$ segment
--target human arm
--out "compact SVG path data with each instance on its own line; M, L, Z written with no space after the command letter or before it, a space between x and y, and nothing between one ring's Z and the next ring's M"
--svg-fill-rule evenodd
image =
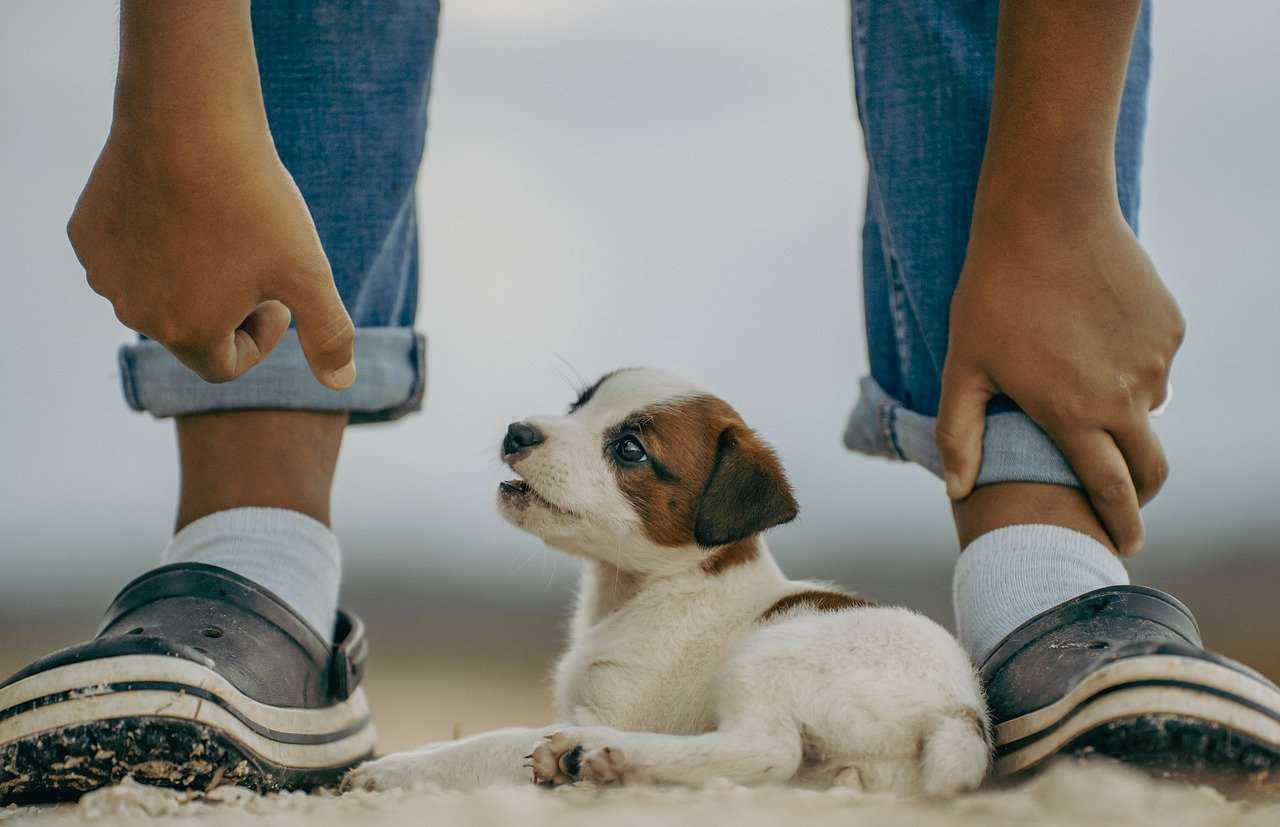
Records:
M1118 552L1135 553L1144 541L1139 507L1157 494L1169 471L1165 454L1149 425L1149 411L1164 399L1170 365L1184 334L1183 316L1121 214L1115 180L1115 135L1130 47L1140 8L1138 0L1091 0L1069 3L1006 2L1001 5L992 114L966 259L952 303L949 350L944 370L937 436L952 499L962 499L972 492L979 468L986 404L997 393L1008 395L1055 441L1070 463Z
M68 224L68 235L93 289L110 301L123 324L157 341L207 381L234 380L266 357L295 318L302 347L317 379L333 389L349 386L355 378L353 325L342 304L307 206L275 150L264 109L253 45L249 0L173 3L162 0L123 0L121 7L120 60L111 131Z

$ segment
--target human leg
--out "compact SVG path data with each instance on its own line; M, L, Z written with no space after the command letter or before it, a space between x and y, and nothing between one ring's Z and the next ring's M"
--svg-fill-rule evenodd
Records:
M1140 763L1217 764L1231 771L1280 763L1280 732L1239 724L1249 703L1280 711L1280 694L1247 670L1203 651L1193 618L1181 604L1167 595L1127 585L1128 578L1068 464L1049 438L1007 398L997 398L988 409L978 490L953 508L963 550L955 580L957 623L962 641L983 670L996 723L997 765L1007 772L1021 770L1058 752L1087 746ZM853 450L921 464L941 476L942 466L933 435L948 337L950 300L963 264L991 104L998 4L880 4L854 0L853 37L858 106L870 166L863 242L864 288L871 370L845 435ZM1116 170L1120 208L1135 230L1149 49L1150 9L1144 8L1132 48L1117 131ZM1072 694L1074 685L1126 699L1105 722L1076 714L1096 696ZM1138 692L1137 683L1180 680L1184 695ZM1177 744L1168 740L1170 719L1189 715L1195 719ZM1223 696L1232 696L1236 717L1213 706ZM1058 733L1052 747L1043 739L1051 726ZM1088 617L1108 618L1090 627Z
M329 489L345 424L391 420L419 407L425 382L424 339L412 329L417 293L416 175L421 156L439 3L432 0L368 3L349 8L300 0L253 5L253 25L264 99L277 151L308 203L344 303L357 328L358 381L345 391L331 391L312 378L293 333L245 377L223 385L206 384L153 341L122 348L120 359L126 400L158 417L176 417L183 478L176 536L161 567L139 577L116 598L96 639L45 657L0 685L0 803L68 798L131 774L140 781L185 788L237 783L265 790L327 784L370 752L375 736L360 684L366 647L358 619L335 610L340 561L336 539L329 530ZM75 773L48 772L53 764L78 767Z

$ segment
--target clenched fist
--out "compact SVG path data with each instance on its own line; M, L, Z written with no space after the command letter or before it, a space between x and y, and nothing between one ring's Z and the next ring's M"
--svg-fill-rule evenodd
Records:
M196 373L212 383L235 379L265 358L296 316L299 339L315 377L331 388L343 388L354 382L353 325L341 302L308 210L289 173L282 167L266 130L233 128L181 135L123 122L118 118L69 221L68 234L93 290L111 301L120 322L162 344Z
M1052 438L1071 465L1118 551L1127 555L1140 549L1145 534L1138 508L1156 495L1169 473L1165 454L1149 423L1149 412L1164 402L1171 363L1185 333L1179 308L1114 204L1064 220L1053 210L994 209L976 214L966 260L951 306L950 336L936 435L946 471L949 496L961 499L971 491L979 470L986 405L994 394L1007 394Z
M68 235L92 288L110 301L122 323L160 343L208 382L230 381L248 371L272 350L294 317L302 349L316 378L330 388L343 389L355 382L354 328L339 296L307 206L276 153L267 122L255 58L249 0L208 3L161 3L124 0L121 5L120 61L112 128L68 224Z

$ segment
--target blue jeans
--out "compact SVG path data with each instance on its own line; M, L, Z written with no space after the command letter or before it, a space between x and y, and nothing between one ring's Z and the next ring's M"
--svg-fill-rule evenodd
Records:
M124 347L120 355L126 395L132 407L162 416L226 409L267 408L350 411L352 422L388 420L420 407L425 381L425 339L412 328L416 308L418 260L414 188L423 147L427 101L439 10L438 0L380 0L338 5L309 0L278 0L253 5L254 28L268 116L280 155L308 202L344 300L357 326L358 382L345 392L328 391L312 378L292 336L245 377L224 385L205 384L152 341ZM848 448L916 463L941 473L933 432L947 342L950 301L963 261L990 110L998 3L936 0L853 0L852 37L857 104L869 165L863 240L863 283L870 370L844 436ZM980 483L1018 480L1077 484L1070 468L1049 439L1007 399L997 399L989 411ZM1150 7L1143 10L1129 65L1116 146L1119 193L1125 217L1135 225L1149 60Z
M277 150L307 202L345 305L356 326L357 383L342 392L330 390L312 378L295 335L291 331L264 361L238 380L223 384L205 383L155 342L143 341L120 349L120 363L125 396L131 407L163 417L220 410L271 408L349 412L351 423L389 421L421 407L426 381L426 339L413 328L417 311L419 258L415 187L424 147L428 99L439 12L439 0L370 0L342 3L313 0L272 0L252 4L252 20L265 106Z
M870 371L846 428L845 443L852 450L921 464L941 477L943 467L933 434L941 389L941 374L948 343L950 302L963 264L991 106L998 3L936 0L853 0L852 39L857 104L869 165L862 243L864 302ZM1021 481L1079 485L1066 460L1044 433L1007 398L997 398L989 407L978 484ZM1117 132L1116 155L1119 198L1125 218L1136 231L1140 168L1150 62L1150 5L1144 3L1130 57Z

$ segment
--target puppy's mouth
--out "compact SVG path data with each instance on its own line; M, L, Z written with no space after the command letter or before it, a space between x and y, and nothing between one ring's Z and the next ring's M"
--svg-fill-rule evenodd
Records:
M525 480L521 478L504 481L499 484L499 491L503 501L521 508L527 507L532 504L536 504L554 512L567 515L572 515L569 511L557 505L541 495Z

